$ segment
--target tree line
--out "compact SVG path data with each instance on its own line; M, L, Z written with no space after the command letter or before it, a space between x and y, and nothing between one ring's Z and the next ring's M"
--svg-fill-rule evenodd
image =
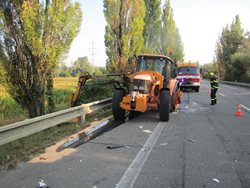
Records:
M20 0L16 1L12 0L0 0L0 72L1 82L14 100L27 110L30 118L45 114L45 99L48 103L49 112L54 111L53 88L53 73L58 63L64 58L68 51L71 43L79 31L82 18L82 11L79 3L73 3L69 0L65 1L57 0Z
M47 103L49 112L54 112L53 81L53 76L59 63L64 60L69 50L71 43L79 31L82 19L82 11L79 3L72 3L71 0L64 1L58 0L0 0L0 80L13 99L27 109L30 118L45 114L45 103ZM180 35L174 21L173 10L171 7L170 0L166 0L162 11L161 6L161 0L104 0L104 14L107 21L105 39L106 52L108 57L107 64L107 68L109 72L118 72L123 70L126 66L127 59L141 53L155 53L164 54L176 59L183 59L183 47ZM78 60L72 68L72 74L75 75L79 74L79 66L83 66L95 69L87 64L84 58ZM100 74L106 70L99 69Z
M214 65L218 72L220 79L229 81L250 82L250 32L244 32L244 29L241 27L240 16L237 14L230 25L227 24L223 29L216 43L215 56Z
M78 77L85 74L89 73L90 74L103 75L108 73L106 67L99 67L92 65L87 56L83 56L85 57L80 57L74 62L72 66L67 66L63 63L60 63L56 70L55 71L55 77Z
M183 60L184 56L183 46L179 32L174 20L174 15L170 0L165 1L163 9L161 7L161 0L104 0L104 13L107 24L106 26L105 41L106 53L108 57L106 64L107 69L111 72L122 72L126 67L128 58L132 58L141 53L154 53L166 55L176 60Z

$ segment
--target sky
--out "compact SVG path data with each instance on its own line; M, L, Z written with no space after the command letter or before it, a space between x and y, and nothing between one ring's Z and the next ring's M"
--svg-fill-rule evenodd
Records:
M216 42L222 31L222 28L228 24L230 25L237 14L240 15L241 25L244 31L250 31L250 13L249 9L250 5L250 0L171 0L171 6L174 12L174 18L176 25L179 29L184 47L185 59L186 62L190 61L194 62L197 61L201 64L209 63L213 61ZM73 0L81 3L83 14L83 19L80 31L72 43L68 57L64 62L69 66L79 57L88 56L90 62L97 66L105 66L107 57L105 51L104 38L106 22L103 13L103 0Z

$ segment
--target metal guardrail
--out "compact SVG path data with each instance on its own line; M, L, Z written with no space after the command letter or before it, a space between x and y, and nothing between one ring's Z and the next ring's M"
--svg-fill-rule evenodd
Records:
M242 86L246 87L250 87L250 83L234 82L224 81L220 81L220 83L223 83L233 85Z
M112 98L94 102L75 107L60 111L49 114L42 116L30 119L15 123L0 127L0 146L10 142L27 136L41 131L57 125L71 120L75 118L79 118L80 116L81 121L81 125L83 125L85 121L85 115L93 112L100 109L111 106L112 100Z

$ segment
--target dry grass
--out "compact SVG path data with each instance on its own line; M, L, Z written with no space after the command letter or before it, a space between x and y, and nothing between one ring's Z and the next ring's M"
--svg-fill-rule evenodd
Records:
M27 119L28 115L26 110L24 109L12 99L12 98L6 91L4 87L0 85L0 126L26 119ZM75 78L54 78L54 88L55 88L54 92L55 98L56 110L60 110L68 108L68 103L72 94L75 90L77 85L78 78L74 77Z
M57 89L68 89L74 91L75 91L76 87L77 87L78 77L56 77L58 78L54 78L54 88Z
M2 97L8 95L6 92L5 88L1 85L0 86L0 97Z

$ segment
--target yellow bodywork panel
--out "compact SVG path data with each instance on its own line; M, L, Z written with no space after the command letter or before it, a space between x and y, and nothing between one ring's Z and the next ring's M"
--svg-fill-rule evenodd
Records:
M137 111L144 112L147 110L147 95L135 96L135 108L131 108L131 103L133 103L133 101L131 101L131 97L132 96L128 95L124 97L123 98L123 99L121 103L120 102L120 106L122 109L129 110L133 110Z

